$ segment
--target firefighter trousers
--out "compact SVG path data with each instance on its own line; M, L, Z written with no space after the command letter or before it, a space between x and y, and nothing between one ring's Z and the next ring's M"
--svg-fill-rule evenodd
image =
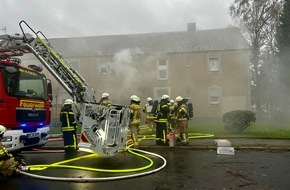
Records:
M138 148L139 144L138 135L139 129L140 131L139 124L130 124L129 127L131 134L131 139L133 140L133 144L135 148Z
M178 120L177 123L177 129L178 133L175 135L178 135L181 139L182 143L183 143L187 144L188 142L188 120Z
M70 131L65 131L61 132L63 133L64 146L65 152L67 152L76 151L78 148L77 142L77 138L76 131L74 130Z
M2 174L2 176L6 177L11 176L19 164L17 161L15 161L14 157L11 157L11 158L1 161L0 162L0 174Z
M155 120L156 126L156 145L164 145L168 144L167 139L167 123L165 122L156 122Z

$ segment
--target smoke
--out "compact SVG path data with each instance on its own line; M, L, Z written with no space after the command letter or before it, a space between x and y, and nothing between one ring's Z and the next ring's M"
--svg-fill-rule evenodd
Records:
M140 84L140 73L143 72L138 69L138 64L145 64L138 61L138 57L142 56L143 52L138 48L131 49L127 48L128 49L123 49L117 52L113 57L113 61L111 65L111 70L115 71L116 77L117 79L121 79L119 80L115 80L113 83L112 80L110 85L111 85L115 86L115 90L119 88L118 95L117 94L114 100L118 102L123 100L127 98L129 102L129 97L133 94L135 94L140 97L140 92L138 91L138 87ZM119 83L119 81L122 81L122 84Z
M124 49L118 52L113 56L113 60L114 60L112 65L115 69L116 68L122 73L126 72L125 79L125 81L129 81L135 77L137 73L137 69L133 64L135 63L134 59L132 55L136 56L141 55L143 54L139 48L131 49L127 49L129 48L125 49Z

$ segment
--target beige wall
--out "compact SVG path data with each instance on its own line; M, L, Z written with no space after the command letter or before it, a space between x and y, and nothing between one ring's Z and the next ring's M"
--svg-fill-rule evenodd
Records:
M215 52L206 52L178 53L163 55L143 55L131 56L129 61L125 59L119 60L112 56L104 57L89 57L91 58L82 57L66 58L70 62L79 62L79 73L84 77L88 84L95 89L98 101L102 92L109 92L113 103L129 105L129 97L133 94L138 95L141 99L142 106L146 103L146 99L149 95L154 98L154 87L169 87L171 100L180 95L190 99L194 106L195 117L202 118L221 118L223 113L235 109L248 109L249 104L248 55L246 51L219 51ZM222 88L221 100L220 104L213 105L209 104L208 93L208 88L214 85L218 86ZM157 80L157 72L158 60L162 58L168 58L168 80ZM220 72L208 72L208 55L218 55L220 59ZM58 117L58 112L66 93L61 93L65 95L59 96L58 101L54 100L53 117ZM108 64L110 71L108 75L100 75L100 66L105 63ZM53 83L55 94L59 91L64 91L54 79ZM29 62L38 62L32 57L22 60ZM186 66L186 62L191 62L190 66Z

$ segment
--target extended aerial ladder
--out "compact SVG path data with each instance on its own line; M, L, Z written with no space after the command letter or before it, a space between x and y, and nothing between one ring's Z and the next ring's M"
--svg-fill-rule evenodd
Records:
M94 90L85 80L52 45L42 32L35 32L25 21L21 21L19 24L23 35L17 35L13 36L9 35L0 35L0 58L5 58L13 56L20 56L26 53L33 53L35 56L44 66L50 73L62 86L74 100L77 106L79 123L81 123L82 127L81 139L79 145L80 148L88 148L98 154L111 156L115 154L120 150L125 148L129 121L129 110L126 106L116 105L103 106L97 103L95 97ZM24 26L31 30L34 35L24 32Z

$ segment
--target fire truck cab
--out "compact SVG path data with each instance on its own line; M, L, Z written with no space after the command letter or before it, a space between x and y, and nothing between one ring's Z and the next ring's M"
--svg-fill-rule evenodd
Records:
M26 67L21 65L20 59L16 58L8 58L11 56L5 56L8 52L3 50L0 54L0 124L5 126L7 129L2 142L9 151L17 151L26 148L44 145L47 142L51 113L50 109L51 105L51 85L50 81L46 79L45 75L41 73L41 68L33 65Z

